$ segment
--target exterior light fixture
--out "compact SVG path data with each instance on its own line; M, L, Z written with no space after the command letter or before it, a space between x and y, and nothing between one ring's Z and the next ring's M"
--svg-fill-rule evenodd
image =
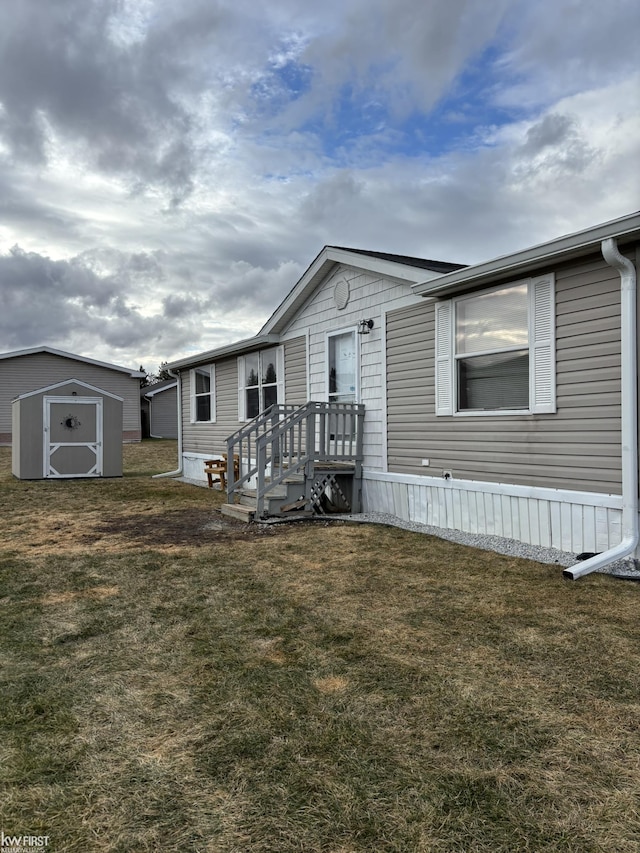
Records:
M374 325L373 319L364 319L359 322L358 327L358 334L365 335L369 334Z

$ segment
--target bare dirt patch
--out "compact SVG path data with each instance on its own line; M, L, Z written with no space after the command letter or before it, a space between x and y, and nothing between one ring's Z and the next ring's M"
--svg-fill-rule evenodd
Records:
M150 546L182 546L209 547L217 542L227 542L238 540L260 539L277 535L278 528L259 525L251 525L224 519L219 514L207 509L192 508L174 510L152 515L140 513L117 516L109 520L95 524L92 531L86 534L87 539L98 537L123 537L130 541Z

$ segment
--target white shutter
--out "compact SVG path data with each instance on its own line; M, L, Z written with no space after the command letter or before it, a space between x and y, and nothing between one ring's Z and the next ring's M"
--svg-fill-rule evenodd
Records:
M285 405L285 367L284 346L279 346L277 350L276 362L277 378L277 401L279 405Z
M435 338L435 385L436 415L452 415L454 410L453 401L453 368L454 364L453 343L453 305L452 300L435 303L435 319L436 323Z
M210 419L212 423L216 421L216 367L215 363L210 366Z
M189 371L189 381L190 403L190 422L195 424L196 420L196 403L195 396L196 380L195 376L196 372L194 368Z
M531 280L529 289L530 311L530 412L535 413L556 413L556 367L555 344L555 282L553 273Z
M245 360L244 356L240 356L237 360L238 384L238 418L239 422L244 422L246 419L246 407L245 384Z

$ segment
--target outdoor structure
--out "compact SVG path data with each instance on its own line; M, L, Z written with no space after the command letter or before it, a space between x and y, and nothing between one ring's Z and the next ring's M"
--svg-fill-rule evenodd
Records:
M181 387L180 467L186 477L204 479L203 461L218 453L241 453L241 483L228 482L230 503L250 485L258 489L253 510L263 514L282 512L281 503L269 501L269 476L284 485L290 459L302 481L309 475L308 455L346 464L349 453L362 495L353 505L444 528L497 535L578 554L602 552L622 544L637 553L638 498L637 419L637 317L635 283L640 243L640 214L635 214L471 267L326 246L255 338L169 364ZM298 487L297 506L314 506L309 490ZM334 447L348 438L347 454L340 461ZM338 406L348 420L337 426ZM290 488L283 499L289 506L295 496Z
M0 445L12 444L11 405L13 399L49 385L75 378L122 398L123 402L123 412L121 442L136 442L141 440L140 379L146 375L142 372L76 355L46 346L0 354Z
M178 435L177 381L174 379L161 381L145 387L140 391L141 401L142 433L143 437L176 439Z
M12 404L12 472L18 479L55 479L81 477L122 477L122 422L123 402L122 398L78 380L72 379L29 392L15 399Z

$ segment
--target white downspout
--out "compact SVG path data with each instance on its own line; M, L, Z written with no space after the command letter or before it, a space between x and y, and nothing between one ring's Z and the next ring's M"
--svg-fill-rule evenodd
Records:
M169 374L177 379L177 396L178 436L177 440L178 452L178 468L174 471L157 474L151 478L164 478L180 476L183 472L182 449L183 440L182 439L182 388L181 375L180 371L175 372L168 370Z
M563 572L563 576L574 580L634 553L639 541L638 507L637 355L636 274L634 265L618 251L615 239L609 238L601 243L604 260L619 272L621 284L621 445L622 467L622 540L619 545L569 568Z

